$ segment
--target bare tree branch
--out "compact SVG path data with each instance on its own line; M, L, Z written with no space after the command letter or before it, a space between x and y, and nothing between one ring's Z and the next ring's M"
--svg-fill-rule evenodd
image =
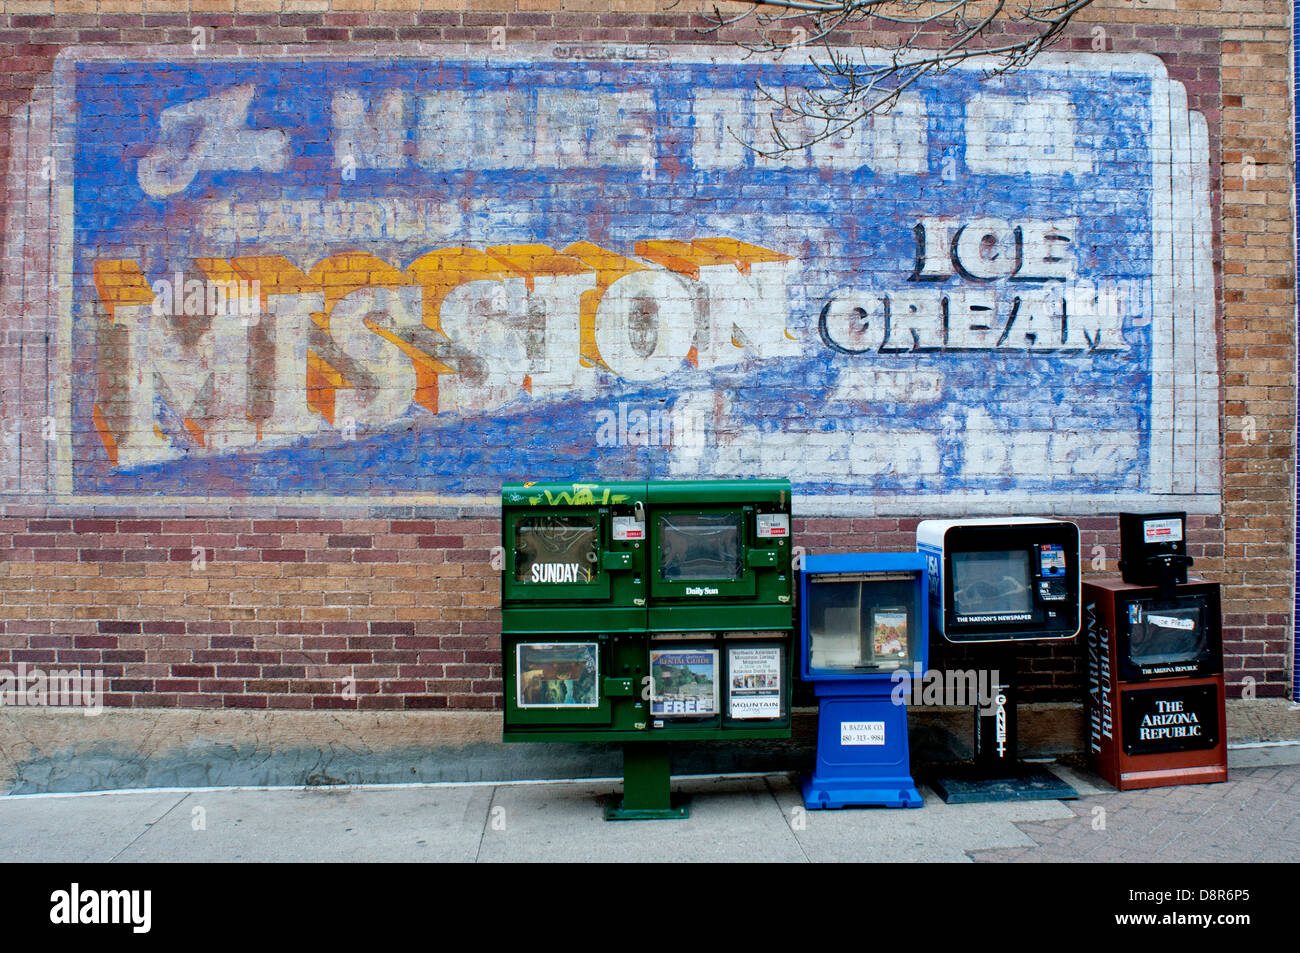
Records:
M759 84L758 93L773 106L770 118L773 145L745 142L746 147L766 158L779 158L820 142L849 136L855 126L873 116L885 114L896 108L903 93L923 78L943 72L976 56L990 58L985 75L996 75L1027 66L1039 53L1058 41L1076 14L1094 0L1015 0L1016 6L1008 10L1009 0L741 0L751 6L728 17L715 6L702 33L711 34L752 20L758 39L732 41L753 54L807 53L818 79L802 88L769 89ZM885 56L854 55L834 49L833 34L852 24L871 20L904 36L900 41L884 46Z

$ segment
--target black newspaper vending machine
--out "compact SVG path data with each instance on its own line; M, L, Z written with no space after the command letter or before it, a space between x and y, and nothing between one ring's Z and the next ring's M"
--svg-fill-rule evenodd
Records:
M929 582L931 632L954 644L964 645L986 677L975 681L989 685L988 697L977 700L974 722L974 764L970 769L949 771L929 779L938 794L948 803L1078 797L1073 789L1043 767L1018 761L1017 744L1016 687L1020 645L1026 641L1067 640L1078 635L1081 625L1079 542L1077 526L1067 521L1014 517L999 519L926 520L917 525L917 550L926 556Z

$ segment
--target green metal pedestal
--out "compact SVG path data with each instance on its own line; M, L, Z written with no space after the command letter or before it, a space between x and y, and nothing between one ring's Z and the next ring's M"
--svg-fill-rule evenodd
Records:
M604 817L608 821L631 820L682 819L689 817L689 810L683 798L674 799L671 792L670 759L668 745L660 743L629 743L624 745L624 788L622 796L613 795L607 803Z

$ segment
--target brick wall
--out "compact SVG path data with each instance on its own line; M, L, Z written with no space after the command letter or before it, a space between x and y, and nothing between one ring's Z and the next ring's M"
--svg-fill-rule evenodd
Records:
M103 669L108 687L105 704L132 706L332 708L482 708L492 706L501 690L497 574L489 568L489 551L499 540L499 524L489 519L156 518L152 519L6 518L2 522L7 562L1 579L7 607L5 661L50 669Z
M197 451L126 471L109 465L107 446L127 447L130 434L94 420L90 406L103 396L103 344L77 334L81 317L103 324L132 303L116 292L77 298L66 352L58 351L60 284L42 304L29 289L48 279L52 259L34 239L29 205L44 155L30 129L16 142L21 111L58 83L55 56L74 48L78 62L111 66L122 46L147 44L121 57L177 61L200 34L213 50L235 43L244 58L273 58L272 44L309 44L342 59L368 56L382 65L388 43L700 45L699 18L652 3L556 3L540 0L466 12L419 8L418 2L240 4L66 4L4 2L0 46L8 70L0 82L5 118L0 167L10 170L3 281L25 288L4 329L5 491L0 506L0 666L103 668L112 705L283 708L482 708L499 706L498 583L489 561L499 528L483 487L504 479L542 476L508 446L513 438L559 478L610 462L600 477L670 475L673 458L590 447L578 454L563 422L590 407L530 405L509 418L508 438L466 413L464 428L393 463L386 436L370 456L387 466L383 479L356 458L330 469L331 433L276 450L260 464L243 445L216 463ZM1225 650L1230 684L1251 678L1260 697L1286 694L1293 646L1295 377L1288 8L1278 3L1131 4L1097 1L1062 46L1089 55L1156 54L1207 127L1208 165L1204 269L1170 272L1169 295L1203 291L1197 326L1217 342L1217 367L1194 366L1213 387L1172 391L1168 405L1182 423L1168 435L1180 455L1168 480L1187 497L1197 573L1224 582ZM1004 460L992 505L936 469L949 502L908 503L926 488L882 467L858 479L864 491L845 490L853 469L796 502L796 541L812 551L906 550L919 517L967 512L1055 513L1081 523L1085 568L1096 558L1112 573L1118 556L1117 509L1158 499L1133 493L1123 472L1088 479L1062 468L1059 493L1042 487ZM1030 696L1052 701L1079 697L1081 645L1031 652ZM92 258L148 263L148 230L123 241L87 222L103 253L69 259L78 274ZM828 379L778 378L778 388L750 376L719 385L709 399L733 386L758 400L826 391ZM713 417L708 440L734 447L733 466L755 465L734 410L727 422ZM159 444L194 439L200 451L216 445L210 412L170 431L159 417ZM920 467L928 450L897 450L940 415L922 405L894 448ZM192 228L196 205L168 205L153 227L178 234ZM314 410L348 392L315 364ZM420 482L450 457L480 481L462 488L449 468L441 485ZM716 232L669 234L662 219L646 219L645 239L689 239ZM996 432L958 441L965 452L998 453ZM880 46L890 35L851 29L837 42ZM1196 340L1172 352L1175 375L1195 361ZM812 440L778 448L793 472ZM1196 212L1175 204L1173 232L1189 231ZM850 454L876 452L854 436L838 413ZM935 214L976 214L970 201L936 205ZM80 223L72 232L49 231L82 254ZM427 247L486 246L451 236ZM975 374L1008 370L993 353ZM603 244L631 256L615 227ZM367 264L376 285L403 281ZM967 387L969 409L980 409L988 395ZM834 471L834 447L809 465ZM145 155L137 140L122 147L128 162ZM307 180L290 162L285 189ZM173 386L186 384L185 370L166 365ZM769 246L799 256L797 241L775 241ZM1200 443L1178 443L1187 426L1203 435ZM100 189L122 184L97 166ZM1114 398L1084 386L1084 397L1103 403ZM86 354L99 354L98 372L81 363ZM373 394L350 406L373 412ZM1205 433L1223 461L1207 456Z

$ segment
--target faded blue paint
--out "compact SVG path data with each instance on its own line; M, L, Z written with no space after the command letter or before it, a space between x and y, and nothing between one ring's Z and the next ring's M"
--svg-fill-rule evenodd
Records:
M76 70L73 482L76 493L242 496L317 494L492 494L508 479L561 480L579 473L606 480L669 476L664 447L599 447L592 441L598 415L624 402L638 407L671 406L685 392L715 389L732 395L735 416L762 430L860 429L885 435L902 424L938 432L942 459L940 478L895 471L870 481L814 474L794 478L799 493L882 494L990 492L1131 493L1146 491L1151 392L1150 322L1131 314L1124 327L1125 353L954 352L846 357L821 345L817 316L828 293L842 286L906 289L914 258L913 223L925 215L1080 221L1076 251L1079 279L1152 281L1151 80L1141 72L1021 73L993 80L1006 94L1067 96L1075 109L1078 136L1097 156L1094 174L988 175L966 169L962 119L965 103L982 85L977 74L953 72L920 87L928 114L929 156L926 174L749 169L742 173L693 170L687 133L659 147L682 168L646 182L635 168L357 171L355 182L340 181L329 136L331 95L343 86L409 90L568 87L588 93L651 86L659 129L689 130L692 90L791 82L791 78L754 65L521 63L510 67L402 61L383 64L246 62L236 63L81 63ZM138 259L152 282L195 255L292 254L274 246L203 247L189 226L203 201L462 196L494 197L491 208L466 217L466 231L452 242L369 243L364 249L401 267L433 247L588 241L630 256L637 240L725 235L798 256L804 265L792 293L789 327L804 343L800 357L701 371L685 367L669 381L632 387L604 373L596 390L560 400L535 400L523 391L507 406L472 417L435 416L416 406L392 426L346 441L330 431L288 446L215 455L201 450L159 465L114 470L91 424L95 377L93 262L113 258ZM215 94L241 82L257 86L247 125L288 131L293 159L287 173L200 172L188 190L161 202L143 194L135 167L155 142L160 110ZM1006 428L1123 431L1137 436L1138 453L1115 473L1052 482L1032 473L1006 473L974 482L961 472L966 446L947 422L982 404ZM872 367L941 371L945 385L936 401L831 408L825 396L851 361L870 361ZM824 218L827 241L807 249L787 227L787 216L811 213ZM743 231L717 224L743 215ZM298 263L356 246L344 243ZM707 472L713 448L700 457Z

